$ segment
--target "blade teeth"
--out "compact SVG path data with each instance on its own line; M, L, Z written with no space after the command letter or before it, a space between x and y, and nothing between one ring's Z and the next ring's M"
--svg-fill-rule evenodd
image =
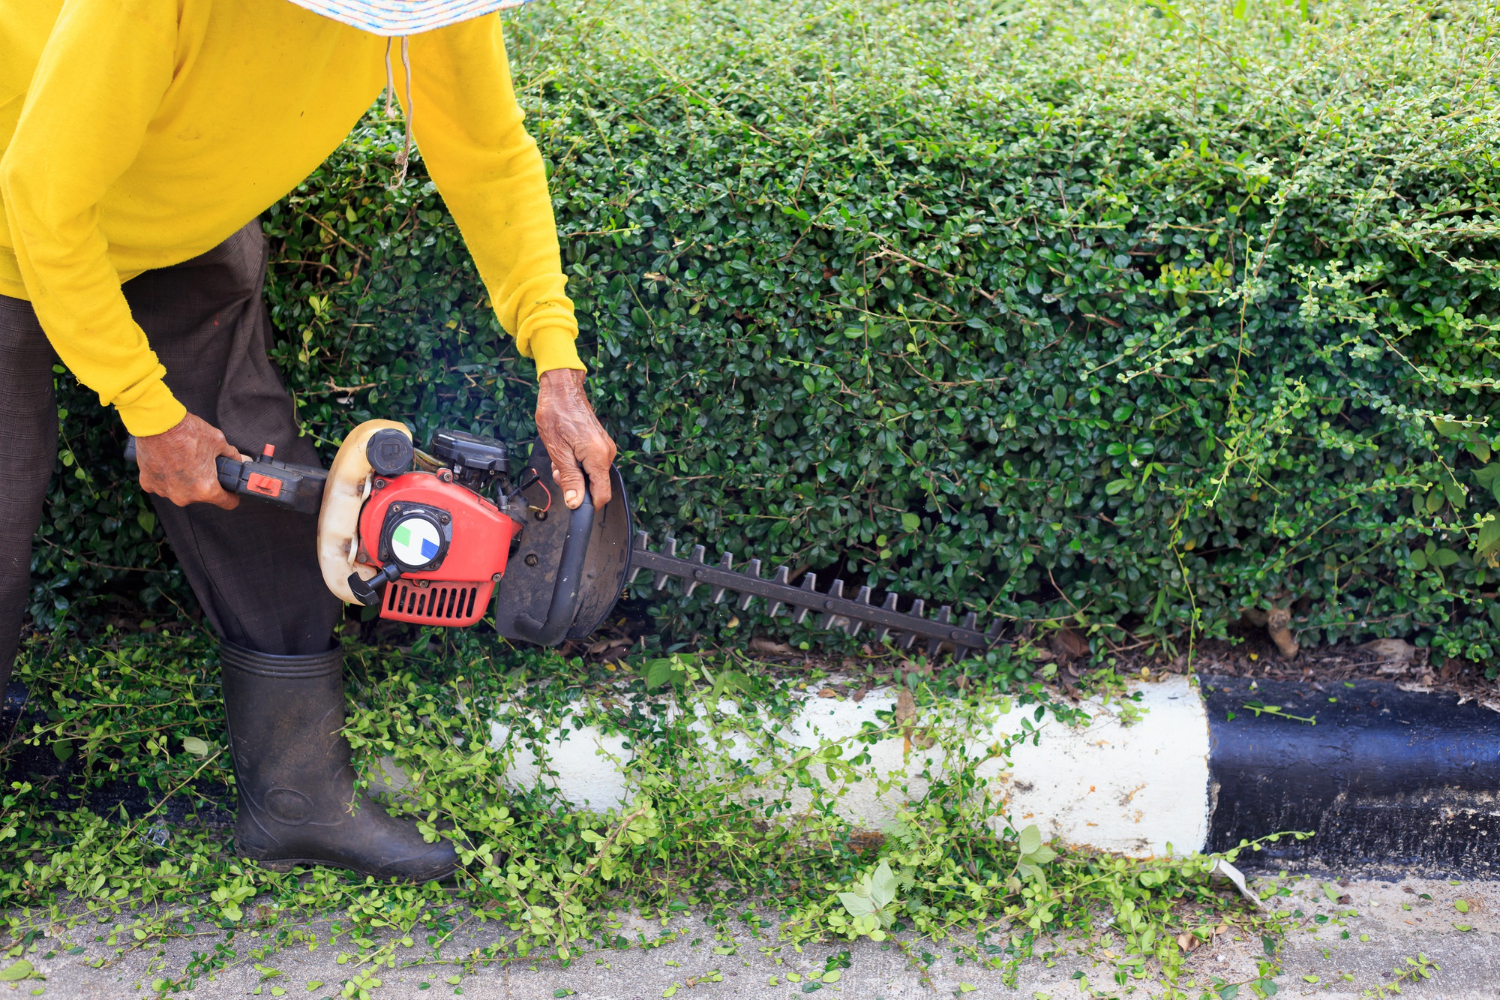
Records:
M774 578L775 583L781 585L789 585L789 567L783 566L777 569ZM768 617L776 617L783 606L783 602L778 600L772 603L768 612Z
M663 556L675 558L677 542L675 538L668 536L665 540L661 552ZM655 575L653 581L653 589L660 590L664 588L668 580L672 578L670 573L659 571Z
M711 599L712 603L717 604L721 602L725 595L726 588L723 586L714 586L711 592ZM732 570L733 559L731 554L726 552L722 554L719 563L719 568L728 571Z
M848 625L845 626L845 632L853 638L858 635L865 623L856 619L851 619ZM870 597L872 589L868 586L861 586L857 596L855 599L858 604L871 605Z
M816 593L816 574L809 572L805 574L803 582L800 589L810 592ZM799 606L792 616L795 624L800 624L805 620L811 609L808 607Z
M952 612L951 606L942 606L936 620L940 624L951 624ZM926 649L928 656L934 656L939 650L944 640L937 638L929 638Z
M634 546L634 550L647 550L649 547L649 534L644 531L638 531L635 537ZM627 580L627 585L634 583L642 568L638 565L634 565L631 569L629 576Z
M920 598L915 600L911 608L907 613L915 617L920 618L924 617L925 602ZM902 650L910 650L917 639L916 633L907 633L901 640L899 644Z
M882 607L887 611L896 611L899 598L897 593L893 592L889 592ZM891 632L891 628L887 626L882 626L877 630L875 638L877 642L882 642L887 636Z
M969 612L963 620L962 627L967 630L974 630L977 620L977 614L973 612ZM970 647L957 645L955 643L954 656L955 661L961 661L966 658L970 651Z
M760 559L750 559L744 574L749 577L759 579L761 563ZM738 602L738 609L742 611L747 610L755 598L754 594L743 594Z
M831 598L841 599L843 595L844 581L835 578L830 587L827 596ZM830 627L836 617L842 617L829 610L821 615L819 621L819 627L825 629Z
M704 565L704 559L706 551L704 545L696 545L688 561L694 565L700 566ZM700 581L693 579L687 581L684 593L684 597L690 597L698 586Z

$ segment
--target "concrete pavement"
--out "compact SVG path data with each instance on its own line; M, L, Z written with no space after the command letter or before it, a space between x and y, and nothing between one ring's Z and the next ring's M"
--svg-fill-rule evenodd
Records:
M1153 997L1162 991L1138 979L1118 987L1098 933L1093 957L1078 954L1082 941L1054 941L1052 953L1023 962L1015 990L996 971L958 959L952 944L908 943L906 952L888 942L825 943L798 950L752 934L740 924L730 938L718 939L697 914L671 920L668 924L628 917L620 930L633 947L589 953L566 968L556 961L519 962L469 971L448 963L496 940L494 930L454 938L436 961L420 941L397 950L397 969L337 963L339 948L326 945L326 923L311 927L325 943L310 952L303 943L258 958L255 951L269 942L265 932L238 934L228 945L237 955L229 967L174 995L202 1000L279 996L318 999L337 997L354 974L379 978L372 999L548 1000L568 996L598 1000L800 998L809 993L877 1000L931 996L1013 997L1053 1000L1087 997L1074 973L1083 972L1099 995ZM1443 879L1342 879L1314 875L1289 879L1292 896L1278 898L1277 907L1302 912L1301 927L1282 944L1283 974L1276 978L1280 995L1357 999L1391 979L1390 971L1421 953L1441 967L1429 980L1401 983L1401 996L1469 1000L1500 998L1500 882L1453 882ZM142 948L111 959L112 950L91 939L100 928L81 929L35 943L28 957L47 979L0 984L0 999L36 994L52 999L155 996L149 985L162 969L179 971L223 939L222 933L168 943L160 957ZM1237 939L1232 931L1197 949L1189 959L1190 976L1202 984L1211 973L1231 982L1254 977L1263 942ZM69 945L83 945L82 955L67 955Z

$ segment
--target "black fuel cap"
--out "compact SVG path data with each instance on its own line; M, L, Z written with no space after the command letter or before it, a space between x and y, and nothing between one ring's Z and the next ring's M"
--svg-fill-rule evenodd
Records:
M410 468L414 455L411 439L402 431L392 428L387 428L375 432L368 441L366 450L367 458L375 473L385 477L394 477L402 474Z

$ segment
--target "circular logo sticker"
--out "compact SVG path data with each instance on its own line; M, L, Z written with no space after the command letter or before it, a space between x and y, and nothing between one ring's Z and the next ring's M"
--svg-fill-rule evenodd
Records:
M423 517L409 517L396 524L391 536L391 546L395 560L404 566L418 568L432 561L439 553L441 540L436 526Z

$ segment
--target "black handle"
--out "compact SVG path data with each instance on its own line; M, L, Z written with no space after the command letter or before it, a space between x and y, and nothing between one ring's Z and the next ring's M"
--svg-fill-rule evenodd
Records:
M276 460L272 456L272 447L268 445L260 458L243 461L219 455L215 460L218 481L226 491L313 516L319 515L327 473L324 469ZM137 461L136 438L129 436L123 457L129 464Z
M595 510L589 490L585 487L582 501L578 508L572 510L546 622L540 622L525 613L517 614L514 627L519 637L542 646L555 646L562 640L577 615L580 591L594 522Z
M241 472L242 463L235 459L223 456L218 456L215 461L219 483L227 492L237 492L240 486Z

